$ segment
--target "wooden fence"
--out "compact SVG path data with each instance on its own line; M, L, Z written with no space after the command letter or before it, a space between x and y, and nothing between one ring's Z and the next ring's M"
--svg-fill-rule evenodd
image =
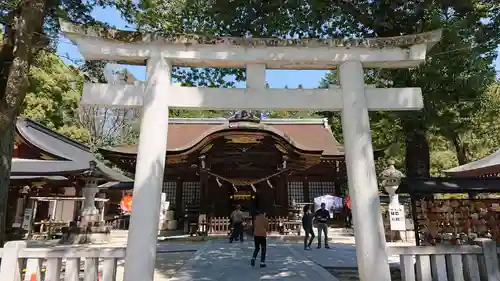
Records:
M99 281L121 281L121 277L117 277L118 261L125 258L125 248L28 248L25 241L14 241L6 244L4 248L0 249L0 281L7 281ZM388 247L388 255L400 255L400 268L403 281L500 281L500 269L497 246L491 239L477 239L473 245L450 246Z
M300 235L301 225L299 222L295 222L291 221L286 217L268 217L269 223L269 232L292 232L296 233ZM229 217L213 217L209 219L209 233L225 233L229 232L230 228L230 221Z

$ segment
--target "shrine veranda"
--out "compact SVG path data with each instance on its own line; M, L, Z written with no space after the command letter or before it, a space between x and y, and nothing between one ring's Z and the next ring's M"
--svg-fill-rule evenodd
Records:
M291 39L230 38L199 36L173 35L166 37L142 33L107 29L85 28L62 21L62 30L77 46L85 59L118 61L128 64L147 65L147 81L127 85L111 84L85 84L82 105L100 105L116 107L141 107L143 112L135 173L134 197L125 263L125 281L153 280L156 241L167 146L169 108L238 110L244 109L299 110L318 110L341 111L346 165L349 191L351 197L356 243L357 263L364 265L358 269L361 280L390 280L383 226L382 222L368 115L368 110L418 110L424 107L420 88L376 88L364 86L364 68L413 68L424 62L428 50L440 40L441 32L437 31L409 36L352 40L317 39ZM247 80L246 89L223 89L172 86L172 66L231 68L246 68ZM340 86L327 89L270 89L266 87L266 69L335 69L339 70ZM293 152L287 151L283 156Z

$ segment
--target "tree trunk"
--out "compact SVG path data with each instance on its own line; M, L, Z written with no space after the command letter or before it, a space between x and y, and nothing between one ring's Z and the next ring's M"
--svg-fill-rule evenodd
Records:
M454 135L451 139L455 149L459 165L463 165L468 163L471 161L469 152L466 144L461 141L459 136L455 133Z
M3 132L0 135L0 201L0 246L4 244L6 235L5 231L7 227L6 222L7 222L6 215L7 211L10 176L11 161L11 157L13 149L14 140L13 136L14 130L14 124L10 125L12 126L8 126L8 130Z
M2 46L0 66L0 143L0 223L0 247L4 244L5 240L6 222L6 213L8 198L8 190L10 179L10 171L13 146L14 132L14 125L18 116L29 85L28 75L31 63L36 50L43 46L39 45L42 34L44 17L46 9L46 1L40 0L26 0L21 2L20 6L11 12L7 18L12 20L6 23L5 31L5 36L9 36L3 42L7 45Z
M405 133L405 143L406 147L405 164L407 177L430 177L430 164L429 145L427 137L427 128L425 124L425 120L403 120L403 126Z

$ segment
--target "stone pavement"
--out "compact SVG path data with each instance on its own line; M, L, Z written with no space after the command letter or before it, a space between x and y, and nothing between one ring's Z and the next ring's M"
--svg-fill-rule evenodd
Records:
M308 259L317 264L323 267L332 267L353 268L357 267L356 257L356 253L355 244L339 243L330 243L330 249L316 249L314 243L311 251L303 251L303 243L295 243L290 245L290 247L303 256ZM399 256L390 256L388 259L391 266L399 266Z
M314 280L315 281L337 281L334 277L324 269L296 251L291 245L280 241L268 241L268 247L266 263L268 268L259 268L258 265L253 269L250 265L250 260L253 250L253 241L246 241L243 243L236 242L230 245L227 241L210 241L205 243L192 258L183 265L175 275L168 281L193 281L203 280L208 281L215 280L219 281L232 280L246 281L265 280L302 281Z
M171 277L176 276L177 273L196 252L183 251L185 252L158 252L156 256L155 268L154 277L154 281L165 281L170 280ZM117 272L115 281L123 281L124 265L124 260L120 260L118 263Z

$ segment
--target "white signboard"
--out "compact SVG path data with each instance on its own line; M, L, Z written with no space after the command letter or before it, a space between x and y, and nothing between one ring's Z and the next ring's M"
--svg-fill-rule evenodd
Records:
M30 208L26 208L24 214L22 225L22 228L26 230L29 230L31 224L32 218L33 209Z
M397 206L389 207L390 221L390 229L396 231L405 231L406 229L406 221L404 207L404 206L399 205L401 206Z

